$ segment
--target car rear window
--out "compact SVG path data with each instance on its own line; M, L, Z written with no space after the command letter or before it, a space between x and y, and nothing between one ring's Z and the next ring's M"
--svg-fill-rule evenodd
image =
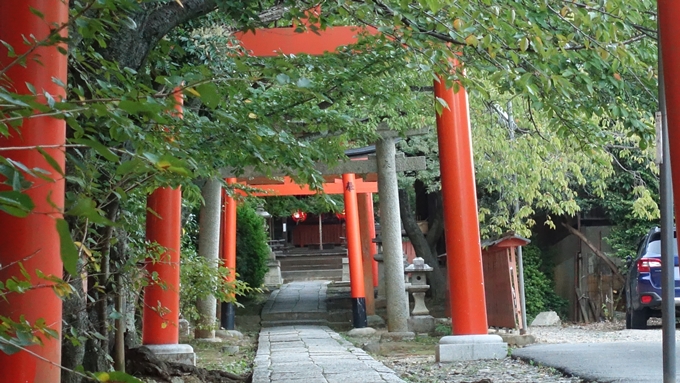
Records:
M647 254L661 254L661 243L660 239L656 239L649 242L647 249ZM673 253L678 256L678 244L676 240L674 240L673 243Z

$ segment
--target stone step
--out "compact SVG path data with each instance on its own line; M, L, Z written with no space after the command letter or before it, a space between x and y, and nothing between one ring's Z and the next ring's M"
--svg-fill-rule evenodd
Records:
M292 281L312 281L317 280L340 281L342 278L342 272L341 268L336 270L315 270L293 271L282 271L281 273L284 283L288 283Z
M262 321L261 324L262 327L276 327L280 326L303 325L323 326L327 326L330 324L325 320L320 320L305 319L301 320L294 320L272 321Z
M321 265L337 265L341 266L342 262L343 256L317 256L313 257L308 257L281 258L279 260L282 265Z
M281 267L282 271L297 271L318 270L341 270L343 265L329 264L312 264L310 265L282 265Z
M327 315L325 311L316 311L312 312L263 312L261 318L261 322L269 321L267 322L278 321L289 321L312 320L312 321L319 320L326 320Z

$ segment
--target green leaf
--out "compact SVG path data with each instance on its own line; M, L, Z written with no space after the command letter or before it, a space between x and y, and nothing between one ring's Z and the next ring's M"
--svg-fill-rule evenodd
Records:
M0 351L8 355L12 355L22 350L15 346L10 343L5 343L8 342L4 339L0 339Z
M114 223L105 217L101 215L100 211L96 207L96 202L89 197L85 196L80 196L77 200L66 213L67 215L76 216L80 216L88 218L92 222L97 224L106 225L113 225Z
M62 169L62 168L56 160L50 155L45 151L42 148L38 147L37 149L38 151L53 169L55 169L61 176L65 175Z
M201 99L205 105L214 110L219 104L221 100L219 93L215 84L211 82L209 83L205 83L200 85L195 88L201 94Z
M100 142L91 139L83 138L78 139L72 139L73 142L81 144L88 146L94 150L100 155L106 159L112 162L119 162L119 157L114 153L106 146Z
M64 267L64 269L72 275L77 275L78 252L73 242L70 232L68 224L65 220L60 218L56 220L56 226L60 239L60 245L61 257Z
M23 218L27 216L33 210L35 206L32 200L29 196L18 191L0 191L0 209L11 215Z
M520 40L520 50L524 52L525 51L528 49L529 45L529 39L525 37Z
M136 158L133 159L128 161L123 162L117 169L116 172L117 175L122 175L127 174L133 172L135 168L142 166L144 166L144 164L140 159Z

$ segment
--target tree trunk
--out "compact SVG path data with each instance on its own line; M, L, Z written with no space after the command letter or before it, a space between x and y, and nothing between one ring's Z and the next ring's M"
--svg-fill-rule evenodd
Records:
M72 342L69 338L72 330L78 335L84 334L89 326L88 318L86 312L86 298L83 286L83 280L78 276L74 276L70 284L74 292L63 300L63 315L64 325L62 331L62 354L61 365L72 370L83 364L83 360L85 352L84 344L77 342ZM62 369L61 376L61 383L80 383L83 377ZM81 259L78 263L78 270L83 271L84 263Z
M444 233L444 227L443 204L441 190L435 193L431 193L433 198L430 198L430 204L429 209L430 215L427 239L428 244L433 255L438 256L439 253L437 249L439 241Z
M447 283L445 278L439 266L437 258L431 251L431 247L418 225L412 210L408 197L407 191L403 189L399 189L399 198L401 219L405 230L416 252L416 255L423 258L427 264L434 268L428 277L430 282L430 289L435 300L445 300Z
M103 56L108 59L119 63L121 67L127 67L137 70L142 67L148 55L162 38L174 28L186 22L205 15L217 9L217 0L183 0L167 2L160 4L156 2L150 2L140 5L141 11L128 15L134 22L134 28L123 25L111 38L107 47L103 52ZM276 5L260 13L259 18L264 23L272 22L281 18L288 8L281 5Z

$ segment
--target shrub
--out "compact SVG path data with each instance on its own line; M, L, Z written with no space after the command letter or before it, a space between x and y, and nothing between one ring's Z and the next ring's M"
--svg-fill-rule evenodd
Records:
M233 302L237 304L234 294L240 296L246 296L256 291L242 281L227 282L228 271L223 265L222 259L218 268L196 252L196 242L198 234L198 226L195 215L190 215L185 222L182 239L180 278L180 311L185 319L195 322L201 318L196 305L197 300L212 295L220 302Z
M566 310L568 306L568 301L562 298L555 293L552 279L549 277L550 271L545 268L543 263L541 251L536 245L530 245L523 248L523 259L525 282L525 293L527 317L532 318L542 311L556 311L560 317L565 318L567 315Z
M238 279L245 282L250 286L256 288L261 286L264 282L264 277L268 269L267 265L270 249L267 243L268 238L266 232L264 218L258 216L253 208L245 204L239 206L237 210L236 272L239 276Z

